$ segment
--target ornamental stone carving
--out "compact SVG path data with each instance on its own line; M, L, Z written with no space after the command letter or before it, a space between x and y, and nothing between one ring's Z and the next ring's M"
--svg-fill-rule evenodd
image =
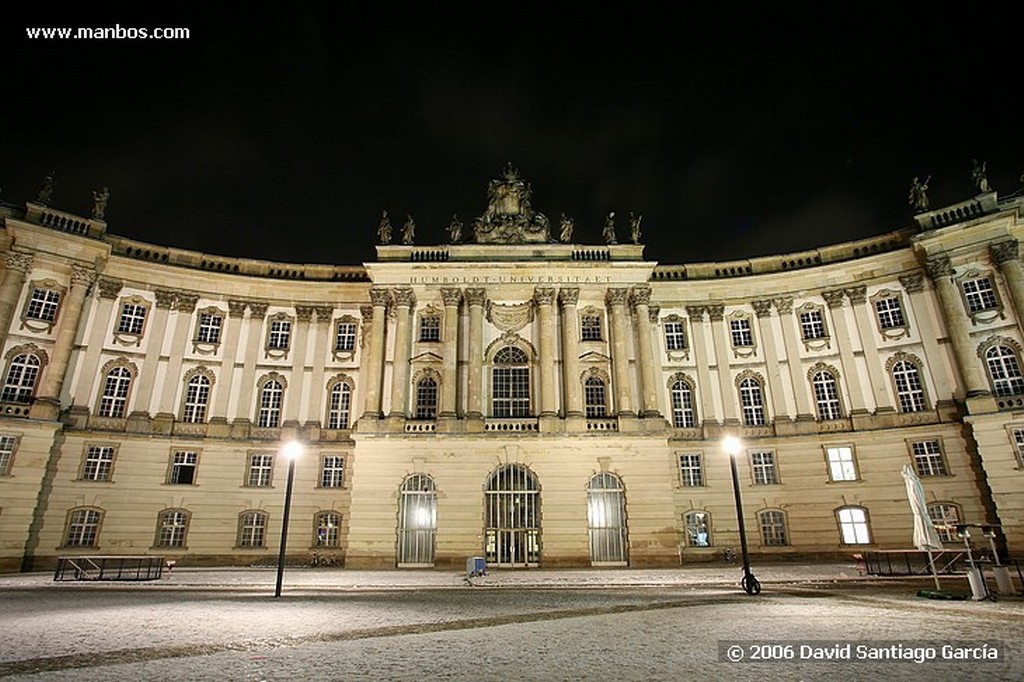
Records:
M360 307L361 323L360 327L361 341L361 346L365 347L370 338L370 333L372 329L372 319L374 308L372 305L364 305Z
M844 304L844 291L840 290L835 290L831 291L826 291L821 293L829 308L833 309L842 308Z
M384 307L388 306L391 301L391 296L388 289L377 287L371 287L369 293L371 301L374 306L380 306Z
M613 307L618 306L625 306L628 300L628 290L625 288L609 288L606 293L606 301L608 305Z
M920 272L916 272L900 276L899 281L908 293L918 293L924 290L924 275Z
M651 304L648 309L649 320L652 324L656 324L659 319L660 309L661 311L660 305L656 304Z
M229 317L236 318L242 318L248 303L243 300L232 300L228 299Z
M780 315L792 313L793 305L794 301L793 297L778 297L772 300L777 311Z
M767 299L762 299L758 300L750 301L758 318L770 317L772 308L772 301Z
M333 316L334 306L327 303L319 303L313 306L314 310L315 310L317 322L329 322Z
M532 300L519 304L505 305L488 302L486 310L488 320L496 327L504 332L512 332L520 330L533 320L534 305ZM553 299L553 288L551 290Z
M929 275L933 280L941 277L952 276L953 270L950 260L947 256L940 256L926 259L926 269Z
M646 306L650 304L651 290L649 287L644 286L642 287L633 287L630 294L632 305L637 306Z
M195 311L196 305L199 298L199 295L195 293L178 291L176 294L173 309L177 311L190 313Z
M709 317L709 320L713 322L721 322L724 318L724 314L725 306L721 304L713 304L705 307Z
M116 299L118 295L123 287L123 282L117 279L105 277L98 278L98 291L101 299Z
M71 281L72 285L78 285L91 286L97 277L97 273L93 270L76 264L72 266Z
M411 307L415 305L416 299L414 292L412 288L396 288L393 291L395 305L401 307Z
M31 269L34 259L33 255L8 251L3 254L4 262L6 269L26 273Z
M298 321L307 323L311 321L315 309L314 306L302 305L295 305L296 317Z
M469 306L483 306L486 301L486 290L483 288L467 288L464 293L465 299Z
M476 241L480 243L499 244L546 243L550 241L549 222L546 216L534 212L531 206L531 186L521 179L516 169L509 163L502 177L491 181L488 188L488 206L484 213L474 221L473 225Z
M537 305L549 306L554 303L556 295L556 289L545 287L537 287L534 291L534 300Z
M851 287L844 290L852 305L863 304L866 300L866 285L859 285L857 286Z
M453 306L457 307L461 304L463 297L461 289L455 288L442 288L441 291L443 301L445 306Z
M175 293L173 290L161 289L155 289L154 293L157 308L170 309L175 299Z
M268 304L264 302L259 302L249 301L248 305L250 313L250 319L261 319L265 317L268 308Z
M579 297L580 288L561 288L558 293L558 299L561 305L566 307L577 305Z
M698 323L703 321L705 306L689 305L684 307L691 320Z
M1018 240L1008 240L989 245L992 259L996 264L1001 265L1008 262L1017 260L1019 256L1018 251Z

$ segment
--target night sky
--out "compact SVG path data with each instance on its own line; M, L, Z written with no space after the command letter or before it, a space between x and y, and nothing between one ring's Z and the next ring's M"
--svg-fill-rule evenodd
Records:
M932 177L929 195L934 207L972 197L971 160L986 161L991 185L1003 196L1018 191L1024 164L1017 92L1022 58L1012 16L973 15L911 20L839 5L789 13L775 8L770 14L678 9L622 13L543 13L514 4L470 12L381 10L343 2L324 8L292 2L271 9L185 10L168 5L138 13L42 11L4 21L3 107L0 111L0 200L16 206L34 198L43 177L54 170L58 183L51 206L89 215L92 191L109 185L108 231L131 238L218 254L294 262L359 263L373 258L376 225L384 208L398 228L409 213L417 222L417 244L442 243L453 212L468 224L486 208L486 186L511 161L533 188L533 206L556 224L562 212L576 219L576 241L599 244L604 214L616 210L621 240L630 210L642 214L647 258L665 263L700 262L781 253L889 232L912 224L907 195L912 176ZM29 41L26 26L128 27L188 26L190 40Z

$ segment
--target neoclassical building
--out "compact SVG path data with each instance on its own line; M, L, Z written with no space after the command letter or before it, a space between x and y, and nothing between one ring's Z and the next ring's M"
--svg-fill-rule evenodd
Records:
M530 187L511 169L490 184L484 212L471 225L451 225L449 244L415 246L411 224L395 232L383 218L376 261L360 265L302 265L220 257L108 234L104 221L50 208L48 199L0 208L2 387L0 398L0 570L52 567L57 556L157 554L187 564L250 564L271 561L280 540L285 492L284 441L300 440L288 543L294 562L329 554L350 567L461 566L467 557L484 556L492 566L667 566L711 560L739 541L725 435L743 439L738 462L750 548L755 555L839 556L867 550L911 548L912 518L900 472L904 463L917 469L935 520L998 523L1010 549L1024 547L1024 375L1021 368L1024 274L1018 252L1023 200L987 192L915 217L915 226L883 236L792 254L730 262L664 265L645 258L637 220L628 243L618 243L610 218L602 245L575 244L569 220L555 226L531 206Z

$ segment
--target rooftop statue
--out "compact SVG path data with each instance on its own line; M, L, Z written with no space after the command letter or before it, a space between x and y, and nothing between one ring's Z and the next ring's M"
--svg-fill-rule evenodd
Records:
M929 203L927 195L928 185L932 176L929 176L922 184L918 177L914 176L909 193L908 202L917 213L926 212L929 208Z
M387 211L384 209L377 231L379 241L381 245L389 245L391 241L393 229Z
M462 236L463 223L458 219L457 215L453 215L452 220L449 226L449 237L451 245L460 243Z
M488 206L484 213L474 221L473 225L476 241L480 243L503 244L534 243L544 243L550 241L549 222L545 215L533 211L530 201L532 191L529 184L523 181L514 167L509 163L501 179L492 180L488 187Z
M641 237L641 226L640 228L643 215L637 216L631 211L629 220L631 236L631 240L633 244L639 244Z
M48 176L45 177L39 189L35 203L46 206L48 206L52 198L56 186L55 173L51 172Z
M101 192L93 191L94 205L92 212L92 218L98 220L105 220L105 211L110 195L108 187L103 187Z
M615 212L611 211L606 217L602 233L604 239L607 244L612 245L617 244L614 221Z
M986 162L982 162L979 167L977 159L972 159L972 166L971 177L979 193L988 193L992 191L987 178L986 167Z
M402 229L402 245L414 245L415 228L415 224L411 215L407 215L407 219Z
M560 220L560 228L559 241L563 243L571 243L574 227L574 220L568 217L563 213Z

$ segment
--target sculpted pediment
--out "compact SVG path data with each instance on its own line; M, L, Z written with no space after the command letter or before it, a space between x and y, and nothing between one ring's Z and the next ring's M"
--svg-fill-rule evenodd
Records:
M608 363L611 359L608 355L595 351L590 351L583 354L578 358L581 363Z

